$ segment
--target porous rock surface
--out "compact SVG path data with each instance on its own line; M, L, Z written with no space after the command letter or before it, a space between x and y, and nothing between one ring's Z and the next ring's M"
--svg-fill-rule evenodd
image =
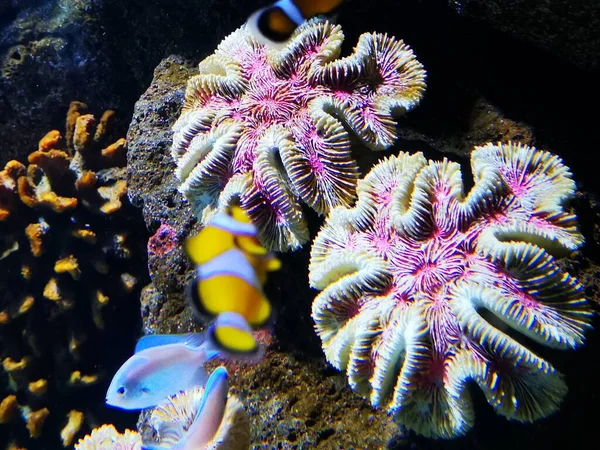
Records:
M3 160L22 159L45 133L48 129L61 128L62 116L53 113L63 110L75 97L101 107L108 104L109 61L104 52L106 46L102 40L101 27L97 13L98 3L92 0L73 1L69 0L30 0L1 2L0 11L0 133L1 139L0 150Z
M200 1L172 0L28 0L1 0L0 5L0 137L0 153L6 160L23 158L48 129L59 129L63 124L62 116L56 113L67 107L72 100L79 99L100 109L117 109L121 117L131 108L152 77L152 70L168 52L178 51L185 54L204 46L211 52L223 35L233 30L260 2L243 0L204 0Z

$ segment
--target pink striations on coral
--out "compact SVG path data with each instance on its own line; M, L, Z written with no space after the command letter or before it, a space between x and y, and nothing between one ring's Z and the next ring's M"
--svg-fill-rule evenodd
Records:
M165 223L162 223L155 233L149 238L147 246L149 255L161 257L178 247L179 242L176 231L173 227Z
M261 46L243 26L224 40L213 54L200 63L198 75L189 80L183 112L174 127L172 155L177 164L176 174L181 182L180 189L191 202L195 213L204 221L234 202L239 202L258 227L261 239L266 246L279 250L294 249L308 240L308 232L299 200L303 201L322 215L335 206L353 204L358 173L357 165L351 154L351 138L348 129L370 149L385 149L393 143L397 135L395 118L418 105L425 88L425 71L408 46L392 37L376 33L362 35L352 55L338 60L343 39L341 28L321 20L311 20L298 29L288 45L280 51Z
M446 160L439 162L427 161L421 153L393 156L380 162L358 185L358 200L354 209L342 206L332 209L311 250L310 285L322 291L313 302L313 317L329 363L346 372L353 389L370 398L372 405L389 407L398 422L428 437L452 438L463 434L473 426L474 414L466 382L473 380L499 415L526 423L556 412L567 390L562 376L547 362L526 348L524 337L553 348L572 349L582 344L592 316L579 281L558 267L556 259L577 249L584 241L576 227L576 217L566 209L566 202L574 196L575 186L568 169L556 155L511 143L478 147L472 152L471 163L475 186L465 196L459 165Z

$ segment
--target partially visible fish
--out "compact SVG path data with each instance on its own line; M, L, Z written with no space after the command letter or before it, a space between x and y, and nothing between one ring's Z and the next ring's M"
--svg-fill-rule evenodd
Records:
M250 16L247 23L250 31L253 35L261 44L277 48L282 48L290 38L298 26L307 20L317 15L330 13L336 9L344 0L279 0L268 6L258 10Z
M243 316L234 312L225 312L220 314L208 329L205 346L207 350L217 352L228 359L239 360L243 360L248 363L260 361L264 354L264 349L257 342L253 334L253 330Z
M220 366L212 372L208 380L202 400L195 417L187 432L183 433L179 442L173 446L168 446L158 443L150 443L146 442L142 444L142 450L196 450L205 449L206 447L214 437L222 423L227 403L228 385L228 375L227 371L224 367Z
M268 324L272 314L271 306L262 289L267 277L267 273L280 269L280 261L270 252L259 243L257 230L246 213L238 206L231 206L227 212L215 215L198 234L188 239L186 243L186 249L190 258L196 265L196 276L188 288L187 297L192 308L197 315L205 319L217 318L211 327L212 331L209 336L214 347L210 349L221 351L224 355L233 354L239 357L245 353L256 354L259 347L251 333L250 327L258 327ZM235 319L230 316L221 317L225 313L236 313ZM220 328L226 321L228 325Z
M147 408L155 406L170 396L189 389L194 386L198 385L202 386L206 383L207 375L204 364L219 354L210 349L203 334L194 333L182 335L158 335L142 337L136 347L136 353L123 364L113 378L106 394L106 403L111 406L128 410L134 410Z

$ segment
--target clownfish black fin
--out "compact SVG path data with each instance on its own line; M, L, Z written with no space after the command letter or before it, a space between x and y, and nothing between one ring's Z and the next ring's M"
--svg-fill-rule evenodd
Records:
M213 319L214 315L210 314L204 307L202 299L200 297L198 286L199 282L197 276L193 276L195 277L186 285L185 290L185 298L188 304L192 310L195 316L202 322L207 322Z
M213 324L209 328L207 337L210 347L219 352L220 356L226 359L257 362L264 356L264 348L256 340L251 328L243 316L236 313L228 312L219 315Z

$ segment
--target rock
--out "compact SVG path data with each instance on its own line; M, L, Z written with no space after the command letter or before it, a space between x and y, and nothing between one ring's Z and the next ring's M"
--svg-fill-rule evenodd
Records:
M175 177L170 152L172 133L171 128L179 114L183 103L183 95L187 80L196 70L190 62L180 57L170 56L161 62L154 72L155 77L150 86L135 105L132 121L128 133L128 174L129 198L134 205L141 207L146 223L151 235L155 235L161 226L170 228L169 240L183 240L189 233L196 220L193 216L189 206L177 189L178 183ZM165 240L150 240L157 243L150 246L149 269L156 289L163 294L181 293L181 287L186 284L185 278L186 270L190 267L180 244L166 252L162 246L170 244ZM178 303L181 299L179 294Z
M532 2L528 0L448 0L449 4L460 14L491 24L495 27L524 41L529 41L585 70L596 71L600 70L600 37L598 33L600 26L600 3L587 0L549 0Z
M194 53L204 48L210 53L224 35L234 30L257 5L250 1L230 0L224 5L221 0L188 1L182 0L157 0L150 2L142 0L5 0L0 2L0 152L2 160L23 159L35 146L46 130L63 127L62 115L67 111L70 102L75 99L82 100L95 109L118 109L121 117L130 110L150 81L154 69L167 52Z
M45 130L64 127L63 118L71 101L78 98L87 102L94 108L111 107L116 103L110 92L111 67L102 38L102 31L98 15L99 2L92 0L51 0L45 1L30 0L6 2L0 11L0 110L0 153L4 161L15 158L20 160L35 148L38 140L45 134Z

